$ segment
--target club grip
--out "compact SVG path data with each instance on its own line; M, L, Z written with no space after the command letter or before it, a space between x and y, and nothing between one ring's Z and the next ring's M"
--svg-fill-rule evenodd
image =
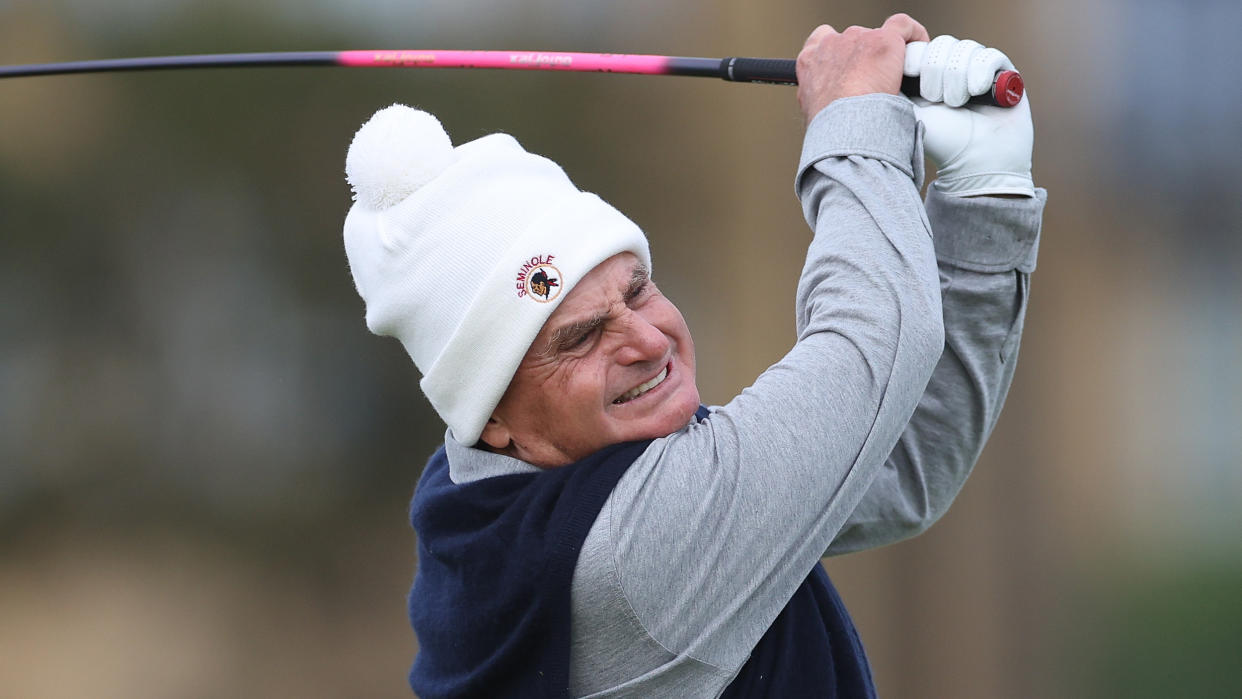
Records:
M776 59L732 57L722 59L719 67L720 77L729 81L797 85L796 62L791 59ZM972 97L968 103L1005 107L1013 107L1019 103L1024 91L1024 86L1020 73L1009 70L998 72L993 82L992 89L986 93ZM919 96L919 77L904 76L900 91L909 96Z
M1024 93L1024 84L1020 74L1014 70L998 71L989 92L974 96L967 100L969 104L1005 107L1014 107L1019 103ZM919 83L921 79L917 76L903 76L901 89L902 93L912 97L920 95Z
M729 81L797 85L795 61L790 59L776 59L733 57L721 59L720 67L721 77Z

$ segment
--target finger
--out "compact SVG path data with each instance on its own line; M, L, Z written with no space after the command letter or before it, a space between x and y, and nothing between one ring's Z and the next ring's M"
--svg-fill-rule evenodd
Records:
M919 76L924 55L928 44L924 41L911 42L907 44L903 72L907 76Z
M968 90L971 95L977 95L989 92L992 88L996 73L1003 70L1015 70L1014 65L1005 54L994 48L986 48L971 55L970 64L967 73Z
M830 25L824 24L815 28L808 37L797 57L796 64L796 70L800 73L808 69L810 65L820 60L819 54L825 41L837 33ZM800 84L802 80L800 76L799 80Z
M906 44L915 41L929 41L929 35L923 25L905 13L899 13L891 16L885 21L881 28L896 31Z
M813 30L806 41L806 45L809 45L814 42L817 42L827 35L837 34L836 30L830 24L821 24Z
M957 42L949 52L942 79L944 104L953 107L959 107L965 104L971 96L968 87L968 70L971 65L971 56L984 47L977 42L968 39Z
M957 42L956 38L950 35L941 35L931 40L926 48L923 58L921 70L920 93L923 98L933 102L940 102L943 98L943 76L948 55L952 48Z

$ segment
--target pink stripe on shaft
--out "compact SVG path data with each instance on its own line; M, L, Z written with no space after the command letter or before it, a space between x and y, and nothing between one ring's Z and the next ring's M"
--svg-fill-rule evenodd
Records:
M539 52L435 50L357 50L339 52L338 65L353 67L390 67L471 68L605 72L640 74L666 74L669 60L667 56L644 55Z

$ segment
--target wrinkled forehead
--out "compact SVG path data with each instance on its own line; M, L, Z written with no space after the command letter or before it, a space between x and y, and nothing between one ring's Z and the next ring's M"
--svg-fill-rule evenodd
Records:
M586 312L604 312L610 304L623 297L627 290L647 280L648 273L646 268L633 253L623 252L608 258L595 267L578 282L545 323L545 329L559 317Z
M585 275L561 302L545 322L530 349L538 351L555 334L566 327L590 323L595 319L606 317L616 304L624 301L631 291L645 283L650 275L646 267L633 253L623 252L606 259Z

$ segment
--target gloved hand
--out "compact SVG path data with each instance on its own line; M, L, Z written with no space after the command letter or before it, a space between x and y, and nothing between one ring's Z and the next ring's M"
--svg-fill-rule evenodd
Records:
M1028 92L1016 106L1008 108L967 104L969 97L990 91L996 71L1015 69L1009 59L998 50L984 47L976 42L942 35L929 42L912 42L906 46L904 73L908 76L920 76L920 97L911 98L917 118L925 124L924 148L938 171L938 178L932 185L941 191L956 196L1003 194L1034 195L1031 167L1033 132Z

